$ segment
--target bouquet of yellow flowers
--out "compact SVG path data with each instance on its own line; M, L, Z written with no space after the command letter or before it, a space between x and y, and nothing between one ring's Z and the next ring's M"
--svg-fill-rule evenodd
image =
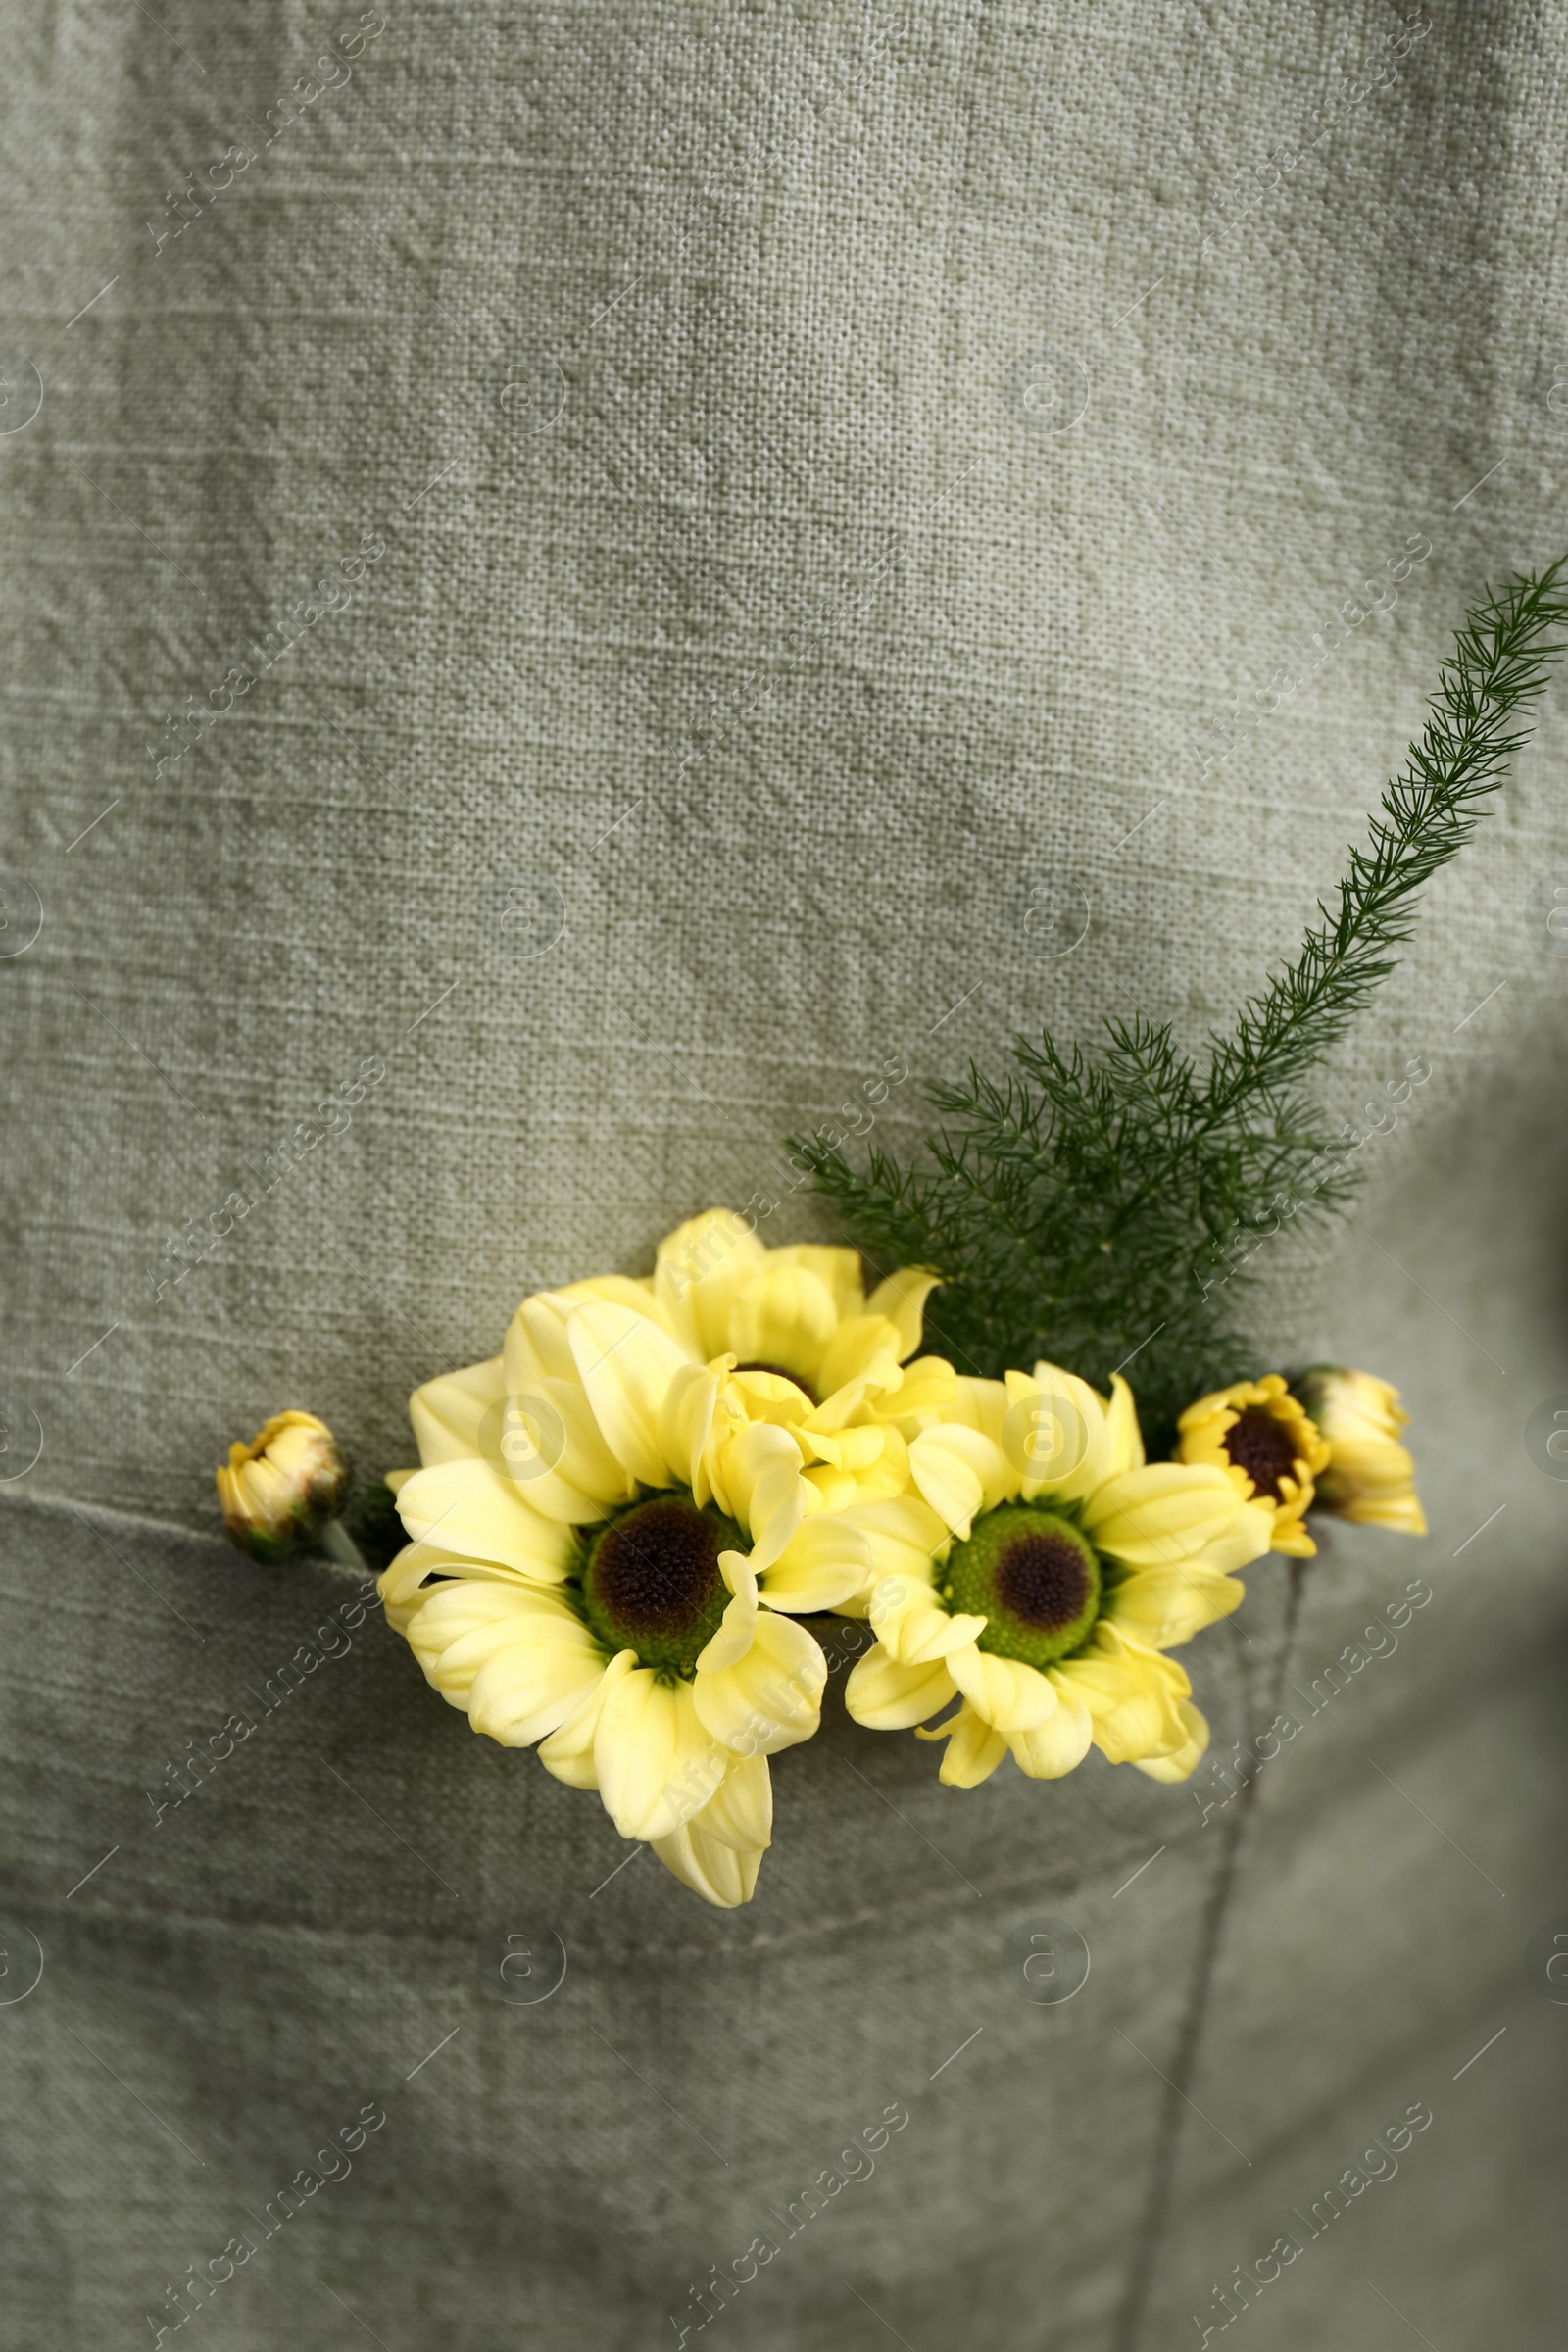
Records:
M533 1746L554 1778L599 1796L614 1825L713 1905L749 1901L772 1832L770 1759L816 1732L829 1670L818 1636L830 1619L861 1621L868 1637L843 1694L859 1725L942 1742L941 1781L974 1788L1008 1757L1030 1779L1060 1779L1091 1749L1162 1783L1187 1779L1209 1741L1177 1651L1244 1599L1239 1572L1269 1552L1310 1558L1317 1513L1424 1534L1396 1392L1373 1374L1330 1365L1265 1373L1234 1321L1247 1268L1232 1240L1344 1206L1354 1178L1299 1086L1389 968L1419 883L1460 848L1517 741L1507 722L1542 688L1563 612L1554 568L1485 599L1461 632L1425 729L1298 960L1247 1004L1200 1073L1162 1027L1114 1021L1102 1055L1020 1043L1015 1076L932 1091L945 1123L912 1172L877 1152L856 1170L833 1135L797 1142L797 1159L840 1209L855 1246L763 1246L755 1215L714 1207L669 1234L646 1277L608 1273L522 1299L494 1357L427 1383L410 1400L419 1465L387 1476L406 1542L378 1580L386 1616L438 1692L481 1734L509 1747ZM231 1534L265 1557L334 1525L348 1483L322 1423L293 1412L273 1421L218 1475Z

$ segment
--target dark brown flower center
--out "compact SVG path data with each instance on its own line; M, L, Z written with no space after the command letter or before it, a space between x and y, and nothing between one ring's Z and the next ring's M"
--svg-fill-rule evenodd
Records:
M1282 1480L1296 1477L1297 1443L1288 1426L1260 1407L1248 1407L1225 1435L1222 1444L1230 1461L1244 1470L1258 1496L1279 1502L1282 1498Z
M634 1649L643 1665L687 1674L720 1623L730 1595L717 1563L721 1550L750 1548L741 1529L714 1509L700 1509L689 1497L671 1495L637 1503L592 1537L582 1571L583 1610L593 1631L611 1649Z
M1063 1535L1031 1533L1012 1544L998 1562L994 1575L994 1590L998 1602L1022 1624L1042 1632L1054 1632L1081 1616L1092 1591L1091 1572L1081 1545Z

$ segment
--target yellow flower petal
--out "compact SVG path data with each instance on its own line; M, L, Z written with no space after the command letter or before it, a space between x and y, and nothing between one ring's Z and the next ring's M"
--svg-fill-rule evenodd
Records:
M1040 1779L1061 1778L1080 1764L1093 1741L1094 1724L1089 1708L1069 1687L1058 1684L1056 1688L1058 1703L1054 1713L1036 1729L1009 1734L1007 1741L1017 1765L1028 1777Z
M885 1316L868 1314L851 1317L840 1322L822 1349L818 1361L818 1385L824 1398L858 1380L875 1377L879 1387L896 1388L900 1380L899 1356L900 1335L895 1325Z
M406 1635L409 1622L426 1597L423 1589L427 1577L439 1563L425 1546L409 1545L400 1550L376 1580L386 1621L395 1632ZM466 1562L461 1566L465 1571L469 1564Z
M879 1643L867 1651L850 1672L845 1689L845 1706L853 1719L866 1728L879 1731L906 1729L936 1714L956 1695L956 1687L941 1659L931 1663L907 1665L895 1661Z
M1094 1724L1094 1741L1113 1764L1175 1751L1186 1736L1177 1709L1177 1694L1154 1669L1160 1662L1150 1652L1146 1660L1102 1645L1106 1627L1097 1628L1096 1650L1048 1670L1059 1692L1065 1689L1088 1709Z
M871 1544L873 1581L889 1575L929 1582L938 1559L945 1558L952 1542L951 1532L939 1515L916 1494L906 1494L884 1499L858 1501L842 1512L840 1525L862 1533Z
M566 1638L544 1640L531 1634L493 1650L474 1670L466 1705L473 1730L509 1746L527 1746L561 1727L603 1677L607 1660L598 1645ZM463 1648L466 1661L474 1644L471 1639Z
M790 1619L763 1612L754 1619L751 1645L737 1661L712 1671L706 1662L713 1643L701 1656L692 1691L697 1716L706 1729L726 1746L741 1755L767 1755L811 1737L819 1725L821 1696L826 1681L826 1663L820 1647L808 1633Z
M1177 1567L1138 1570L1118 1582L1108 1594L1104 1616L1152 1647L1163 1650L1183 1643L1202 1629L1232 1613L1245 1598L1245 1588L1234 1578L1190 1561Z
M1243 1505L1243 1495L1224 1470L1214 1466L1162 1462L1119 1474L1098 1489L1083 1505L1083 1525L1098 1548L1132 1566L1167 1565L1190 1557L1230 1531Z
M825 1288L833 1301L835 1313L841 1318L858 1316L866 1309L859 1255L854 1249L836 1245L788 1244L766 1253L769 1266L807 1270Z
M941 1357L930 1355L904 1364L902 1384L886 1397L882 1410L902 1422L917 1416L943 1412L956 1401L957 1391L957 1379L952 1364Z
M1111 1396L1106 1415L1111 1437L1111 1458L1107 1475L1144 1467L1145 1450L1131 1388L1118 1372L1111 1376Z
M946 1653L947 1668L970 1708L1003 1736L1037 1730L1051 1719L1058 1707L1057 1691L1047 1676L1028 1664L982 1651L978 1647L962 1646Z
M797 1443L786 1429L767 1423L748 1423L723 1447L715 1469L715 1489L722 1489L722 1505L753 1538L753 1564L760 1574L781 1556L806 1514L808 1502Z
M813 1450L820 1458L849 1472L856 1477L869 1469L881 1458L888 1433L875 1425L861 1424L833 1434L821 1429L814 1419L806 1426L804 1434Z
M972 1788L989 1778L1007 1753L1007 1743L1004 1737L972 1707L965 1704L951 1720L931 1730L917 1729L915 1737L926 1740L946 1740L947 1743L938 1778L948 1787Z
M479 1431L487 1413L506 1394L504 1363L500 1357L432 1380L418 1387L410 1397L409 1409L422 1467L471 1456L479 1451Z
M722 1780L728 1757L696 1716L691 1684L662 1682L650 1669L638 1668L624 1675L606 1697L596 1732L594 1761L603 1802L622 1837L653 1839L671 1835L707 1803Z
M929 1585L922 1580L906 1581L897 1577L880 1580L869 1595L866 1615L887 1654L905 1664L925 1664L973 1642L988 1621L983 1615L952 1614L934 1602Z
M661 1414L672 1380L688 1360L677 1343L648 1317L622 1304L593 1299L574 1309L566 1330L573 1360L603 1436L615 1458L638 1483L654 1488L668 1486L680 1472L669 1461L660 1443Z
M1420 1536L1429 1532L1423 1509L1414 1492L1394 1494L1380 1494L1367 1488L1348 1502L1326 1504L1339 1515L1353 1523L1377 1526L1389 1531ZM1335 1461L1340 1458L1336 1448Z
M817 1498L815 1509L842 1513L861 1498L861 1484L853 1474L830 1464L812 1464L803 1475Z
M560 1728L541 1741L537 1751L540 1761L553 1776L569 1786L596 1792L599 1785L594 1760L594 1744L604 1703L618 1682L638 1666L635 1652L625 1649L610 1659L598 1683L592 1687Z
M514 1485L530 1508L546 1518L576 1526L597 1521L616 1504L631 1499L635 1484L607 1446L579 1381L545 1377L528 1393L503 1396L487 1412L477 1433L479 1456Z
M684 1362L672 1372L659 1413L656 1440L659 1452L691 1490L699 1507L711 1497L710 1448L714 1433L721 1385L718 1375L708 1366Z
M660 1311L651 1283L617 1275L608 1275L530 1296L521 1302L507 1332L503 1352L508 1391L522 1394L547 1378L575 1378L575 1370L567 1338L567 1325L578 1307L591 1301L608 1301L659 1321Z
M1016 1376L1009 1374L1006 1382L962 1375L956 1376L954 1401L942 1414L942 1424L964 1427L979 1431L1001 1446L1003 1430L1013 1400L1008 1385Z
M1009 1402L1002 1433L1004 1447L1020 1478L1022 1498L1072 1501L1095 1491L1116 1468L1117 1442L1102 1398L1083 1379L1060 1368L1041 1361L1032 1376L1010 1371L1004 1380Z
M760 1595L758 1575L752 1560L738 1551L725 1549L718 1553L718 1565L722 1578L732 1594L755 1613L759 1605Z
M460 1580L465 1583L499 1583L549 1595L560 1608L569 1606L563 1586L494 1562L477 1561L446 1551L437 1544L409 1544L397 1553L376 1581L387 1622L395 1632L406 1635L411 1619L437 1589L433 1580Z
M843 1496L837 1507L848 1509L853 1505L905 1496L910 1485L907 1444L892 1422L882 1421L879 1427L881 1449L873 1461L850 1475L854 1493Z
M759 1592L757 1577L746 1557L732 1550L720 1551L718 1565L732 1595L717 1631L712 1635L698 1658L698 1666L713 1673L731 1667L746 1655L753 1642L759 1610Z
M503 1353L506 1390L515 1394L525 1393L546 1377L577 1377L566 1335L572 1306L557 1293L533 1293L518 1305L505 1335Z
M1169 1755L1133 1758L1134 1767L1158 1782L1175 1783L1188 1779L1209 1744L1209 1726L1200 1711L1188 1700L1178 1700L1178 1711L1188 1735L1185 1744Z
M870 1537L842 1514L820 1512L805 1517L774 1563L763 1572L762 1588L770 1607L793 1613L811 1613L838 1609L844 1601L863 1592L873 1579L875 1554Z
M695 1359L706 1363L728 1349L731 1313L737 1296L767 1262L768 1252L735 1211L714 1208L682 1224L659 1246L654 1285L662 1318Z
M1245 1504L1228 1530L1210 1540L1193 1558L1190 1564L1228 1573L1264 1556L1273 1541L1275 1513L1268 1504L1251 1499Z
M708 1834L701 1816L665 1837L651 1839L652 1849L664 1868L704 1900L718 1908L736 1908L753 1898L764 1848L738 1850Z
M771 1842L773 1808L769 1764L764 1756L731 1759L723 1781L707 1806L692 1820L707 1836L736 1851L765 1850Z
M1093 1636L1094 1654L1120 1661L1152 1677L1176 1699L1191 1695L1191 1682L1179 1660L1167 1654L1154 1650L1132 1634L1107 1619L1102 1619Z
M746 1418L775 1423L793 1429L802 1428L815 1415L810 1396L798 1381L784 1374L751 1369L729 1373L727 1385L737 1391L740 1407ZM727 1363L728 1356L715 1360Z
M654 1850L664 1867L705 1899L718 1907L732 1908L752 1898L762 1854L771 1842L772 1806L768 1765L764 1756L733 1762L719 1789L702 1810L668 1837L654 1840Z
M546 1519L527 1505L512 1483L480 1459L466 1459L421 1469L403 1484L396 1502L405 1529L416 1543L432 1542L460 1556L498 1563L545 1581L562 1581L577 1556L578 1541L570 1527Z
M868 1367L840 1383L825 1388L821 1402L811 1407L799 1425L815 1443L858 1425L866 1411L877 1407L887 1393L897 1389L902 1380L901 1370L891 1353L883 1348L872 1359Z
M909 1471L924 1499L959 1539L967 1539L975 1514L1018 1494L1019 1479L995 1439L977 1430L944 1422L923 1431L909 1446Z
M409 1623L408 1641L429 1680L453 1705L466 1710L472 1729L507 1745L527 1745L566 1720L604 1672L604 1654L573 1613L547 1593L513 1584L457 1582L436 1587Z
M805 1266L780 1265L775 1251L766 1266L738 1292L731 1305L727 1346L742 1362L759 1362L801 1374L814 1390L819 1388L822 1357L839 1322L833 1293L817 1274Z
M941 1277L933 1271L921 1268L904 1268L890 1275L874 1290L867 1303L872 1313L885 1317L895 1325L899 1336L898 1353L902 1362L913 1355L921 1342L925 1304L933 1289L940 1287Z
M559 1589L531 1585L518 1578L488 1580L464 1576L429 1587L409 1614L406 1639L427 1677L455 1706L466 1707L477 1669L492 1652L515 1643L534 1642L560 1645L589 1655L595 1646L591 1636Z

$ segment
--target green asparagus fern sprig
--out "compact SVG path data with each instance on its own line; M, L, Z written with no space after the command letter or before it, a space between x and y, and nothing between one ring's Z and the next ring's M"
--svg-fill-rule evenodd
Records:
M1108 1019L1099 1053L1017 1038L1013 1071L996 1080L971 1063L966 1080L926 1090L943 1122L913 1168L875 1148L859 1171L829 1135L795 1139L793 1148L839 1208L850 1236L875 1262L927 1264L945 1278L926 1314L927 1345L950 1353L960 1369L994 1376L1046 1355L1102 1386L1125 1363L1151 1435L1168 1439L1176 1412L1201 1391L1257 1368L1234 1318L1250 1253L1286 1219L1343 1209L1358 1179L1301 1087L1396 961L1391 951L1411 935L1419 887L1462 848L1525 734L1508 723L1540 695L1562 645L1545 634L1568 620L1568 599L1557 592L1567 557L1538 575L1517 578L1471 609L1403 770L1386 787L1365 847L1355 848L1332 907L1321 903L1298 958L1243 1005L1230 1035L1210 1037L1205 1071L1175 1046L1170 1024Z

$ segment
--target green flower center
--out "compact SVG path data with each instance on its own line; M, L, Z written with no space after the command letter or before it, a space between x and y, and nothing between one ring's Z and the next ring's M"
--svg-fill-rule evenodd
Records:
M954 1613L984 1614L989 1621L977 1640L980 1649L1043 1668L1074 1653L1087 1640L1100 1614L1102 1576L1098 1555L1077 1527L1060 1515L1030 1504L1006 1504L982 1517L967 1540L955 1544L947 1568L946 1596Z
M1225 1434L1222 1443L1229 1461L1242 1468L1252 1483L1255 1494L1279 1502L1282 1498L1282 1480L1294 1476L1298 1442L1290 1428L1261 1407L1248 1407Z
M735 1523L710 1506L699 1508L688 1496L663 1495L633 1504L593 1532L580 1574L585 1616L592 1631L612 1652L632 1648L642 1664L667 1675L692 1676L698 1656L720 1625L730 1594L717 1563L721 1550L749 1550L747 1539Z

